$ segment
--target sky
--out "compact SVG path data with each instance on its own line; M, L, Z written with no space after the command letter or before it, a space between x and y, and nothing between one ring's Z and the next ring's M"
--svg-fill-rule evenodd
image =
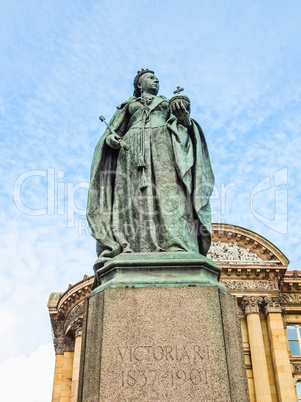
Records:
M64 291L87 275L92 275L95 258L95 244L89 233L85 216L90 169L94 148L105 128L97 116L104 115L108 121L120 103L132 96L132 81L138 69L145 68L154 69L160 81L160 94L170 98L177 85L183 86L191 101L191 115L202 127L206 137L216 181L212 201L213 221L238 225L256 232L273 242L290 260L289 270L300 270L301 256L299 206L301 194L301 140L300 79L301 49L300 0L258 0L160 0L147 1L143 0L59 0L30 1L2 0L0 7L0 163L2 183L0 193L1 210L0 245L1 260L0 281L0 377L3 383L0 390L0 399L5 401L42 402L51 400L54 363L54 354L47 304L50 293Z

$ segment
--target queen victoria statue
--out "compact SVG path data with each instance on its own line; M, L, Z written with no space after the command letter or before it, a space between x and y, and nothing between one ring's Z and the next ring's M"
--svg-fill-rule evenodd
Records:
M209 199L212 193L214 180L205 138L201 128L197 122L190 117L190 102L188 97L181 94L179 86L171 100L159 94L159 80L153 71L141 69L134 78L134 95L119 105L106 130L96 146L92 163L90 187L88 198L87 217L93 236L96 240L98 258L94 267L100 267L107 261L122 253L177 252L194 252L206 256L211 242L211 217Z
M95 274L90 296L85 298L81 340L75 344L81 346L81 363L79 371L78 401L218 401L250 401L236 296L230 294L219 280L222 269L206 257L211 241L211 214L209 201L213 190L214 180L205 138L200 126L190 115L190 99L181 93L183 89L178 86L170 100L159 94L159 80L153 71L146 69L138 72L134 79L134 95L120 104L109 123L100 115L107 128L96 146L93 158L87 210L87 217L93 236L96 240L98 257L94 265Z

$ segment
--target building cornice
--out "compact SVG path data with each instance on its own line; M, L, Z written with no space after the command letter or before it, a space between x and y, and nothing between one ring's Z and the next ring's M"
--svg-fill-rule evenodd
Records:
M73 308L83 300L90 295L91 286L94 280L94 275L93 275L72 286L64 293L62 295L59 300L57 305L57 309L58 313L62 314L66 317L69 312Z

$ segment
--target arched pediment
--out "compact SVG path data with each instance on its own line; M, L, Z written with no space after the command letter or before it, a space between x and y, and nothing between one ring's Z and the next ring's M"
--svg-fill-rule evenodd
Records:
M289 261L285 255L272 243L262 236L250 230L238 226L227 224L221 224L213 223L212 232L212 244L207 256L215 261L227 261L243 263L264 264L267 262L275 262L275 264L287 267Z

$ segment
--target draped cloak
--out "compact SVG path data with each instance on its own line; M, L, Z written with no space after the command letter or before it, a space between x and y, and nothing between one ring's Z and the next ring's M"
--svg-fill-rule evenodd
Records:
M211 242L211 213L209 199L213 191L214 179L205 138L202 129L196 121L192 120L192 124L189 129L180 124L170 112L166 122L167 129L170 134L175 166L179 180L185 188L192 203L194 215L198 224L197 236L199 252L206 256ZM98 258L93 269L101 267L105 262L119 254L123 251L122 246L117 240L112 227L113 206L115 194L115 184L117 161L120 150L109 147L106 143L107 136L111 134L107 128L96 146L92 162L90 184L88 196L87 219L91 229L92 235L97 241ZM139 98L132 97L118 107L109 124L112 129L122 137L126 134L128 121L127 117L129 104ZM157 96L147 110L149 114L162 102L168 100L162 96Z

